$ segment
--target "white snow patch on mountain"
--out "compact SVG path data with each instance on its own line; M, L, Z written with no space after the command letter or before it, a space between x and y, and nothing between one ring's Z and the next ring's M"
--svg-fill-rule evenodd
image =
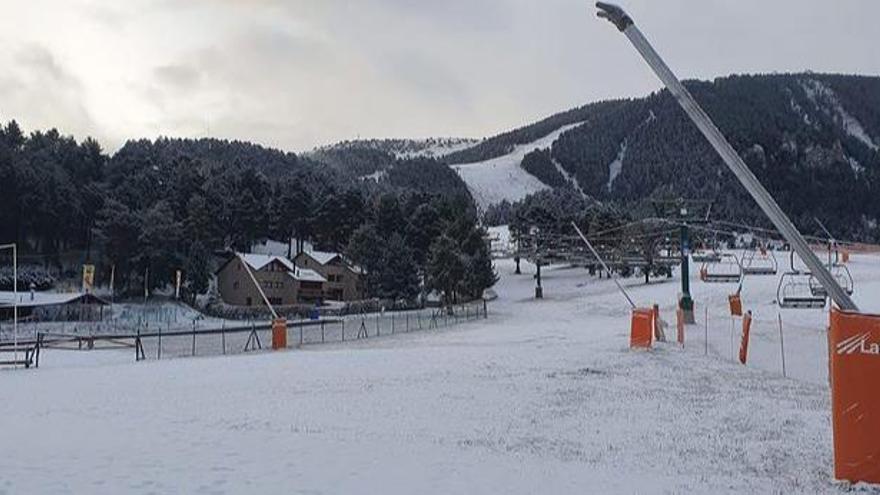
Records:
M576 177L571 174L566 170L562 166L556 159L551 157L551 161L556 169L575 189L582 197L586 198L587 196L578 182Z
M403 159L419 157L440 158L450 154L470 148L479 142L478 140L461 138L448 138L444 139L436 139L417 142L424 146L420 149L403 149L394 151L395 157Z
M862 142L874 151L880 150L880 146L877 145L858 120L846 111L840 102L835 92L829 87L820 81L812 79L807 79L800 82L809 99L820 109L833 118L835 122L843 128L845 132Z
M379 170L375 172L361 177L359 177L363 180L371 180L378 183L387 175L387 170Z
M613 162L609 164L609 179L607 185L608 191L611 191L614 180L617 178L622 171L623 167L623 161L625 158L628 145L627 139L621 143L617 157Z
M656 121L656 115L651 109L645 120L634 129L630 135L622 142L617 156L615 160L609 164L609 179L606 186L608 191L610 192L612 188L614 180L619 176L623 169L624 162L629 144L629 139L643 128Z
M576 123L561 128L546 136L528 144L518 145L509 154L486 161L450 166L462 177L478 206L483 209L493 204L499 203L504 200L515 202L530 194L550 188L521 167L521 163L525 155L536 149L548 149L565 132L582 124Z

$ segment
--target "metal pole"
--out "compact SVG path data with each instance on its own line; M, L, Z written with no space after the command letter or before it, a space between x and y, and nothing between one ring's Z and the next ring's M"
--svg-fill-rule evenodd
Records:
M13 334L14 356L14 361L18 362L18 327L17 323L18 319L18 305L17 276L17 245L12 243L13 261L13 292L14 296L13 309ZM18 365L15 363L14 367Z
M689 274L689 257L690 247L689 230L687 224L683 222L680 228L681 258L681 279L682 295L678 305L684 313L685 322L690 323L694 323L695 319L694 314L694 304L690 293Z
M683 109L721 157L725 163L747 190L777 229L798 254L834 301L844 311L858 311L858 307L812 251L804 238L713 122L654 49L624 10L615 5L598 2L599 16L608 20L624 33L636 49L678 102Z
M274 319L278 319L279 316L272 305L269 301L263 290L250 268L250 267L241 254L237 254L239 261L244 267L251 280L261 296L264 302L269 309L272 314Z
M781 319L781 314L778 314L779 329L780 339L781 352L782 368L783 377L786 377L786 368L784 347L783 326L782 317Z
M709 320L708 313L708 303L704 309L705 313L705 350L704 354L708 356L708 324Z
M574 228L580 237L586 244L589 249L612 279L634 310L637 307L627 292L619 282L616 275L612 272L587 238L576 224L573 221L571 224Z

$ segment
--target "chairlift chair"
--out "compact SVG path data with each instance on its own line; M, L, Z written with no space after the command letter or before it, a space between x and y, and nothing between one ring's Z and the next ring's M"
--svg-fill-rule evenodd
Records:
M849 296L854 293L854 282L851 273L846 265L834 263L829 271L837 282ZM811 277L809 283L811 292L814 296L821 297L828 297L827 290L819 282L815 277Z
M721 259L721 254L716 251L712 250L704 249L697 249L692 254L692 259L694 263L700 263L719 262Z
M744 253L742 262L744 275L756 275L760 276L769 275L776 275L778 271L778 264L774 252L762 246L758 249L754 249L748 250Z
M791 270L782 274L777 290L777 303L781 308L800 309L821 309L825 307L826 303L826 295L816 295L812 289L812 285L813 275L809 272L797 270L794 264L794 252L791 253Z
M704 263L700 269L700 278L703 282L710 283L739 283L743 275L742 266L739 260L734 254L728 253L724 253L719 256L719 261L709 261Z

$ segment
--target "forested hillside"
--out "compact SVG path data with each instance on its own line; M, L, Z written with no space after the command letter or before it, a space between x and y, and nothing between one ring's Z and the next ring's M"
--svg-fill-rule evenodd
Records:
M25 135L14 121L0 127L0 243L17 242L22 265L51 269L54 274L74 280L80 263L98 263L99 283L106 283L112 265L119 293L142 291L145 277L151 289L171 283L176 270L184 271L186 294L202 293L208 287L211 253L228 249L247 250L255 240L270 238L285 240L294 235L311 239L318 248L348 253L368 269L367 280L372 296L411 299L422 290L418 280L453 297L478 293L493 279L487 251L472 245L456 248L457 262L479 276L452 287L430 285L446 270L458 268L443 264L429 266L434 242L464 241L480 233L467 189L450 168L430 158L392 159L386 179L377 184L359 179L344 170L292 154L236 141L168 139L130 141L112 155L105 154L98 143L90 138L81 143L54 130ZM394 258L393 266L377 262Z
M687 82L689 88L758 176L804 231L819 233L814 216L833 227L834 235L855 239L877 240L880 206L880 78L836 75L798 74L727 77L710 82ZM665 89L646 98L589 105L485 141L476 147L447 157L451 161L469 161L506 153L513 145L531 142L536 136L564 123L584 122L560 136L549 151L537 151L526 156L521 167L551 187L567 187L558 168L573 176L584 193L597 199L625 205L658 194L715 201L714 217L766 226L763 215Z

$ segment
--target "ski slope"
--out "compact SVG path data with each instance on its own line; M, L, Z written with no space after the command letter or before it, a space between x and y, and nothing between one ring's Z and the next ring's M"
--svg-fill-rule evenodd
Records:
M534 300L533 266L523 265L524 275L514 276L512 261L498 261L498 300L490 305L490 319L445 329L287 352L132 363L130 352L67 353L47 350L40 370L0 371L2 437L8 452L0 457L0 491L11 493L599 493L842 493L843 487L832 481L830 409L822 338L827 316L820 311L785 312L789 378L782 378L774 339L776 310L771 304L775 277L747 279L743 297L756 316L749 367L733 362L729 354L730 322L724 316L729 286L692 283L699 315L709 308L709 326L689 326L686 347L660 343L651 353L628 350L629 309L611 281L590 278L582 268L549 267L543 271L546 300ZM880 260L856 255L852 263L859 302L876 311L880 289ZM661 303L663 317L669 320L678 288L677 279L645 285L636 278L623 281L639 304ZM710 336L706 354L704 332ZM878 493L866 486L859 492Z
M528 195L549 188L538 179L520 167L521 163L526 154L537 149L548 149L565 132L582 124L579 123L565 126L542 138L527 144L515 146L513 151L506 155L486 161L464 164L450 165L459 174L466 184L477 205L484 210L489 206L505 200L512 202L518 201Z

